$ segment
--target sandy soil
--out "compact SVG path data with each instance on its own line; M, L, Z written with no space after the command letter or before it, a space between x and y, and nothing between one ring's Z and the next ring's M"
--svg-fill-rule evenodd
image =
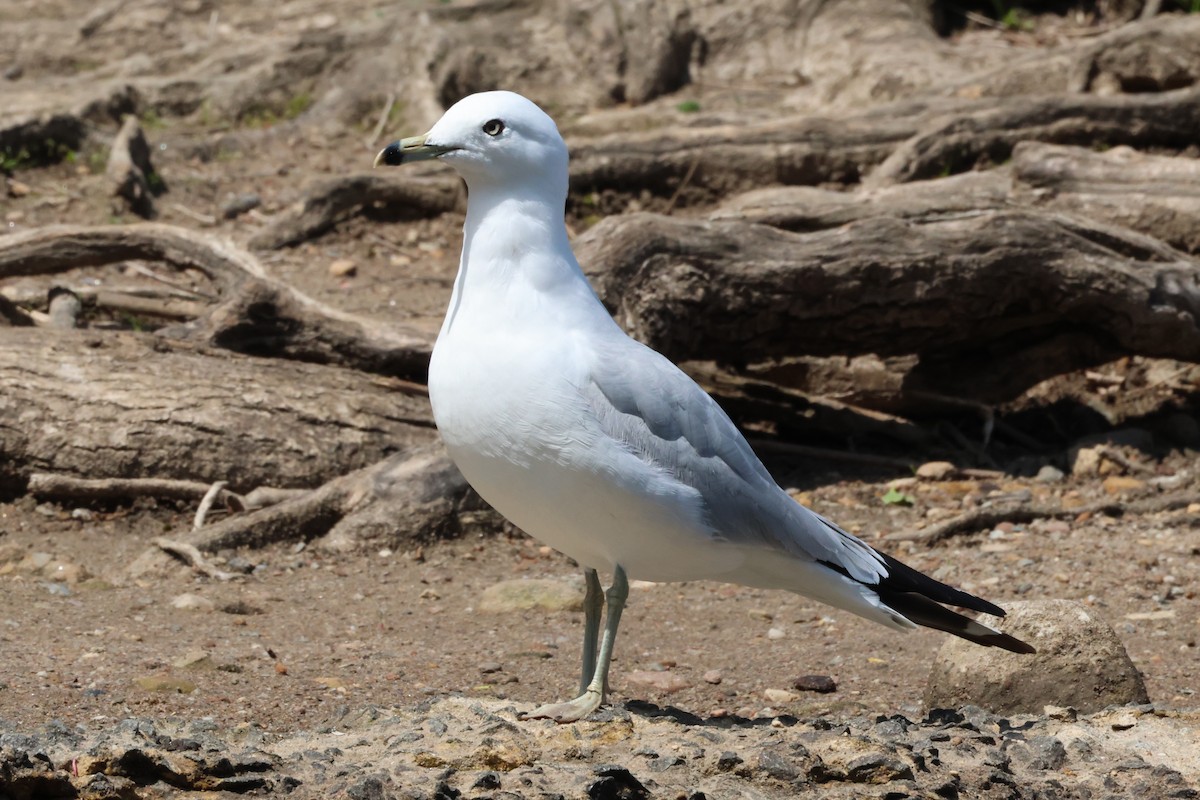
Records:
M213 718L224 725L251 720L273 731L318 727L349 707L408 705L425 697L452 695L508 698L522 705L566 696L576 682L581 615L570 611L487 613L475 610L484 588L521 576L575 579L572 563L520 534L477 536L403 552L329 556L286 548L224 555L252 574L224 584L182 567L161 578L130 580L126 569L152 537L187 521L188 510L72 511L22 500L1 507L4 609L0 637L0 717L31 727L52 719L88 726L129 716L166 715ZM770 707L765 689L788 689L801 674L831 675L839 686L833 695L803 694L780 710L803 716L837 710L917 714L931 658L943 639L936 631L897 634L790 594L701 582L637 586L623 622L613 675L614 703L635 698L670 703L700 715L726 712L752 715ZM1166 706L1195 707L1200 675L1195 647L1200 625L1195 587L1200 580L1200 530L1196 515L1180 511L1142 517L1097 517L1072 523L1042 522L956 538L933 548L903 544L889 548L916 567L1003 604L1007 598L1068 598L1089 604L1115 627L1146 680L1152 700ZM869 538L914 528L930 510L956 506L963 493L989 489L978 481L918 485L914 508L889 508L879 501L887 486L850 480L813 488L803 499ZM685 687L670 694L626 679L632 671L669 669ZM1002 488L1100 496L1098 480L1049 487L1027 479ZM195 691L147 690L136 681L163 676L195 685ZM188 593L212 601L210 610L175 609L171 601ZM66 565L35 570L33 553L46 553ZM1178 455L1164 462L1163 470L1188 470L1190 459ZM711 669L721 673L719 685L703 680Z
M508 699L520 707L568 696L576 686L581 616L570 611L487 614L476 609L483 589L500 581L527 576L574 580L574 565L517 532L487 533L402 551L331 555L288 546L253 552L223 553L216 563L252 571L228 583L202 577L184 565L163 576L132 578L127 568L155 537L187 523L195 509L160 505L77 509L17 498L0 505L0 718L28 730L58 719L71 726L104 727L127 716L211 719L222 727L249 724L274 732L321 729L363 706L408 708L425 699L455 696ZM1194 510L1031 523L957 537L933 547L882 541L887 534L916 529L993 493L1020 490L1082 504L1105 495L1104 477L1090 476L1043 484L1030 477L926 483L904 489L916 498L914 507L891 507L881 501L892 474L776 459L770 466L801 500L923 571L993 600L1067 598L1087 603L1115 627L1158 705L1196 709L1200 678L1196 644L1200 629L1200 516ZM789 594L706 583L636 586L622 625L612 680L614 704L639 699L678 706L699 715L788 713L803 717L831 712L920 715L925 678L943 635L927 630L903 636ZM217 130L197 117L146 122L156 164L171 188L158 202L161 221L194 227L233 195L255 192L262 208L233 220L216 219L212 231L243 241L295 199L311 179L369 165L379 142L365 143L362 131L328 130L277 119ZM269 271L333 306L378 318L438 326L456 263L460 218L392 225L353 219L319 242L263 255ZM14 230L60 223L99 224L133 220L111 208L98 144L66 161L15 175L28 191L1 199L4 224ZM1154 478L1199 490L1195 451L1171 451L1160 459L1143 458ZM772 705L763 691L790 688L797 676L833 676L838 691ZM682 687L672 693L628 679L636 671L670 671ZM88 58L116 60L129 45L104 38ZM49 57L26 59L27 75L63 68ZM59 280L134 280L101 269ZM358 269L353 277L331 277L329 265L350 258ZM174 607L184 594L210 601L197 610ZM1155 494L1153 479L1147 476L1128 498ZM61 3L71 14L87 5Z

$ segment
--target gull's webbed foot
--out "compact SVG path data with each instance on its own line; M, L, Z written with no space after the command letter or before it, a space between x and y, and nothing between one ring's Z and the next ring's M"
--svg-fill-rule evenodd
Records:
M558 723L566 723L575 722L583 719L599 708L602 702L600 692L589 690L571 701L544 705L539 707L527 714L520 715L520 720L537 719L550 719Z

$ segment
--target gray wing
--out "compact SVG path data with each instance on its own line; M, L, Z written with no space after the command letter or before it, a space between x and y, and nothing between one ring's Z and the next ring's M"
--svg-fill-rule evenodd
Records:
M595 413L603 433L663 473L696 490L704 502L706 518L715 535L734 543L771 547L844 570L857 580L874 585L889 573L880 555L867 545L824 518L799 505L780 489L729 417L706 392L661 354L630 339L627 347L609 349L591 368L591 383L580 388Z

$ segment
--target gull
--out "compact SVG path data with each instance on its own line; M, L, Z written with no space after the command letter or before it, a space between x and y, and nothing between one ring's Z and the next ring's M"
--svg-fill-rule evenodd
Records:
M663 355L629 337L610 316L585 277L570 246L563 214L568 190L568 150L553 120L529 99L510 91L473 94L454 104L426 134L392 142L376 156L375 167L438 159L452 166L467 183L468 200L460 265L430 363L428 388L435 421L451 458L477 492L515 525L576 561L585 572L584 631L579 697L542 706L523 717L569 722L585 718L604 702L613 648L631 578L659 582L709 579L760 588L789 590L901 631L923 626L1017 653L1035 652L1028 644L949 609L942 603L1003 617L1000 607L929 577L879 551L792 499L772 478L736 426L712 398ZM602 593L598 571L611 572L612 586Z

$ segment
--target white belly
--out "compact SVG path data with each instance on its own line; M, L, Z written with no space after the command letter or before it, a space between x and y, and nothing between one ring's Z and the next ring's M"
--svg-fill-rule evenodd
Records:
M479 494L515 525L587 567L607 571L620 564L632 578L669 581L718 578L741 565L744 556L737 549L714 537L703 520L703 505L695 490L669 478L603 434L568 375L558 374L545 365L504 363L502 347L477 349L448 358L441 341L430 371L430 392L435 419L452 459ZM562 357L547 356L549 362L563 364Z

